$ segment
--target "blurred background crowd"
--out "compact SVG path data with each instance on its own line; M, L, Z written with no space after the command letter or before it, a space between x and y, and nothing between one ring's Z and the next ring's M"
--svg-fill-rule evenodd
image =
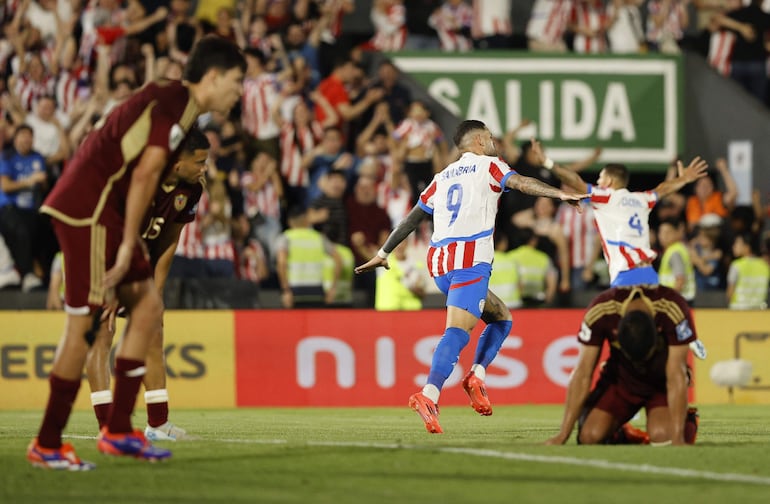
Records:
M0 167L0 288L32 292L49 288L48 307L60 308L60 264L55 237L37 209L86 135L116 106L147 81L180 78L187 55L196 40L208 33L232 40L245 49L248 65L242 101L227 117L210 113L198 123L211 144L205 190L194 221L182 233L170 277L244 281L281 297L282 306L363 306L384 309L417 309L435 289L423 263L430 232L429 222L393 253L390 271L354 276L353 267L374 255L392 228L407 214L433 175L457 157L448 132L431 119L431 104L414 98L396 66L385 59L372 57L377 51L509 49L555 52L598 53L699 52L720 73L735 80L764 104L767 100L768 15L762 1L718 0L370 0L166 0L5 0L0 8L4 36L0 42L0 140L5 148ZM661 274L695 303L695 292L716 291L729 302L731 288L750 271L755 277L766 275L761 266L735 267L743 257L767 264L768 240L763 234L767 200L756 190L747 206L737 205L738 192L725 159L714 159L710 176L659 203L651 221ZM497 250L491 287L511 306L571 306L578 291L606 286L608 277L591 211L513 192L503 195L495 237ZM550 172L532 163L528 142L517 135L527 122L497 138L499 154L518 172L558 185ZM593 183L601 145L592 156L569 165ZM664 175L631 175L631 189L652 189ZM675 159L666 176L675 176Z

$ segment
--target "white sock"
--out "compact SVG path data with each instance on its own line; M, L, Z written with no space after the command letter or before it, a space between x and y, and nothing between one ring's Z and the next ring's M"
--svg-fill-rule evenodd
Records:
M153 404L167 402L169 401L168 393L167 389L159 389L155 390L149 390L144 393L145 404Z
M436 405L439 399L440 393L439 389L434 385L430 384L426 384L422 390L422 394L432 400Z
M478 364L473 364L471 368L471 370L480 380L484 381L485 379L485 369L482 365Z
M90 393L91 402L92 406L95 406L105 404L109 404L113 402L112 390L107 389L107 390L98 391Z

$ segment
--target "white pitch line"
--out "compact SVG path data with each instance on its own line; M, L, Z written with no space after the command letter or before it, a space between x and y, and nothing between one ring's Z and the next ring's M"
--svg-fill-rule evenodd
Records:
M591 459L574 457L542 455L460 447L442 447L411 445L392 443L312 441L297 444L304 444L308 446L331 447L368 448L390 450L413 450L432 451L481 457L549 464L555 464L581 466L588 466L601 469L695 479L729 482L736 482L770 486L770 477L766 477L735 473L723 473L645 464L633 464L600 459ZM281 439L225 439L198 438L202 441L241 444L270 445L289 444L289 440ZM74 435L66 435L67 438L96 440L96 436Z

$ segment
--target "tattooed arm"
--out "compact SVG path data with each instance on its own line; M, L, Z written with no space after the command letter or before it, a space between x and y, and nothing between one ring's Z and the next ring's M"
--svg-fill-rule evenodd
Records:
M587 194L574 194L568 193L544 183L537 179L516 174L509 176L506 182L506 187L518 190L524 193L536 196L542 196L549 197L569 202L577 201L590 196Z

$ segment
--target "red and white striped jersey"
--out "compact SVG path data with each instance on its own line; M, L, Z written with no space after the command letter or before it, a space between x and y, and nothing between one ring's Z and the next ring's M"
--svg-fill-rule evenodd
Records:
M67 114L71 113L77 100L78 88L78 80L76 75L69 71L63 71L60 74L56 83L56 99L59 110Z
M405 218L412 208L411 199L412 201L411 191L409 187L403 187L393 188L391 183L387 182L379 182L377 185L377 205L386 211L391 221L393 229Z
M568 25L572 8L572 0L536 0L533 6L531 15L527 25L526 33L528 38L545 42L552 44L561 41Z
M574 5L571 16L571 22L577 27L596 31L601 29L606 23L606 12L602 3L595 0L590 0L586 1L577 1ZM575 34L573 51L576 53L583 54L590 54L603 53L607 51L604 33L604 31L599 31L597 36L590 37L580 33Z
M278 100L279 87L276 75L272 73L263 73L256 77L247 77L243 84L242 107L242 122L244 130L257 139L268 139L278 137L280 132L279 127L274 120L271 113L271 107Z
M270 178L268 178L259 190L255 191L248 189L248 185L252 184L256 176L250 171L243 174L241 180L241 187L243 187L244 205L244 212L250 219L259 214L276 219L280 219L280 199L277 191Z
M443 140L443 133L437 124L430 119L420 122L410 118L407 118L401 121L393 133L393 137L397 140L401 140L406 138L407 148L411 149L422 146L425 150L426 159L432 158L435 144Z
M41 96L54 95L56 87L56 82L51 76L47 75L40 81L34 81L27 76L22 76L18 80L14 91L20 102L26 111L32 111L36 102Z
M468 51L473 47L472 40L468 37L460 33L459 29L465 28L467 29L471 28L473 19L473 10L469 5L463 2L455 6L445 3L429 17L428 24L435 29L438 34L442 49L445 51L459 51L463 52Z
M648 41L657 43L662 41L665 34L669 35L676 40L681 40L684 30L683 26L684 20L687 16L686 7L680 0L673 0L668 7L668 11L663 22L659 27L652 18L661 14L664 7L662 0L650 0L647 5L648 9L646 37Z
M511 16L511 0L473 0L472 7L473 12L472 17L471 35L475 39L499 35L512 35Z
M630 192L626 189L618 189L602 188L588 184L588 191L598 227L605 257L609 265L610 280L614 281L620 272L632 269L639 265L652 263L657 254L650 247L649 214L659 199L654 191Z
M736 39L735 33L727 30L719 30L712 33L710 37L708 57L709 64L722 75L729 76L731 72L731 66L732 54Z
M201 195L198 205L195 219L182 228L175 254L188 258L195 259L220 259L234 261L235 255L232 240L220 243L204 244L202 234L202 229L201 224L205 215L209 212L209 197L205 190Z
M267 263L267 257L263 247L257 239L249 239L245 246L237 252L237 263L236 274L239 279L246 280L256 283L260 283L260 279L258 273L258 265L261 263Z
M374 48L381 51L396 51L402 49L405 43L407 33L405 24L406 22L406 8L401 4L393 4L386 8L384 12L372 7L371 14L371 20L375 29L375 34L371 42Z
M307 170L302 168L302 157L317 146L323 134L323 128L318 121L312 120L308 127L297 128L292 122L285 122L281 130L280 137L281 164L280 171L289 186L294 187L307 187L309 182Z
M557 212L556 219L567 238L570 257L570 266L573 268L581 268L586 266L593 256L596 236L597 232L595 219L593 210L590 206L585 207L581 210L569 204L562 204Z
M498 158L466 152L456 161L434 176L433 180L420 196L418 204L423 210L432 215L434 228L427 255L427 265L432 277L439 276L456 269L469 268L478 263L491 263L494 256L493 234L499 199L504 189L507 178L515 172L503 161Z

